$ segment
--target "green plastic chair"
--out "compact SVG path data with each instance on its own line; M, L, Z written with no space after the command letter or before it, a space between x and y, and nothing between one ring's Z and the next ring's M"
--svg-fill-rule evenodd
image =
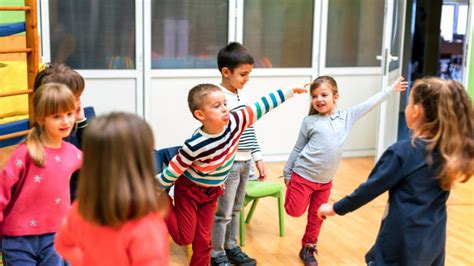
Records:
M244 246L245 242L245 224L249 223L252 217L255 210L257 204L260 198L271 196L277 198L278 203L279 223L280 236L283 237L284 235L284 221L283 198L282 185L278 183L272 182L260 182L256 180L249 180L247 184L246 193L245 197L240 215L240 228L239 232L240 240L240 246ZM245 208L251 201L252 203L250 210L246 219L245 216Z

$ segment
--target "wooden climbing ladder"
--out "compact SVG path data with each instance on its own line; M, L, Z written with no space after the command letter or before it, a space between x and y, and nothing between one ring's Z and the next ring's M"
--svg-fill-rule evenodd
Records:
M17 53L26 53L27 63L27 70L28 88L20 88L14 91L5 93L0 93L0 97L7 97L28 94L29 126L31 128L34 120L32 104L34 80L39 68L39 42L37 16L37 4L36 0L24 0L24 6L0 6L0 12L11 11L24 11L25 13L26 48L17 48L0 50L0 54ZM25 135L30 131L28 130L21 131L3 135L0 135L0 140L3 140Z

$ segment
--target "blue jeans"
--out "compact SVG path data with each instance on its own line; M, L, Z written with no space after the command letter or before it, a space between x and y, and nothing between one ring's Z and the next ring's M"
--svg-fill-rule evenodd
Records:
M37 266L62 266L65 264L60 256L59 256L54 248L54 240L55 236L54 232L49 234L31 236L17 236L13 237L7 236L3 236L2 244L3 260L4 266Z

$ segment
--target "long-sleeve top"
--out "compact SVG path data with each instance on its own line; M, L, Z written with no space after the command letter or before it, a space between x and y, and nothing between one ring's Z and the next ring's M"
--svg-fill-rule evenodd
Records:
M394 89L392 87L388 87L361 103L351 108L337 111L329 116L314 115L310 115L304 118L296 143L283 170L283 174L285 178L290 178L292 172L296 173L300 176L312 182L325 183L332 181L336 172L342 156L343 149L343 145L354 123L377 105L388 98Z
M14 236L37 235L57 232L62 220L70 208L70 199L69 182L72 173L81 167L82 161L82 152L68 142L62 141L60 148L52 148L44 147L45 157L45 167L39 167L33 162L29 155L25 144L20 144L4 167L0 174L0 224L4 223L1 235Z
M426 142L418 139L413 147L411 140L399 141L386 150L373 169L366 182L361 184L353 193L345 197L334 204L334 211L341 216L357 209L388 190L389 194L388 205L388 212L382 222L375 244L366 256L366 262L372 261L377 265L444 265L447 214L446 209L446 202L450 193L441 189L439 181L436 177L436 168L429 166L425 158ZM434 166L437 166L438 151L433 152Z
M127 222L118 227L111 227L98 225L87 221L82 217L78 211L78 206L76 201L56 236L55 243L55 247L60 255L75 266L98 265L138 265L142 266L169 265L169 236L168 231L163 219L158 213L151 213L147 215Z
M204 187L218 186L225 182L229 171L233 163L240 137L245 129L250 126L268 112L281 104L287 99L293 96L293 91L289 90L285 94L282 90L278 90L263 97L252 105L230 112L230 117L228 125L224 128L222 133L210 135L199 129L198 129L190 139L186 140L182 147L161 174L158 175L158 179L161 185L165 188L169 187L182 175L197 184Z
M262 160L262 154L256 135L255 130L253 125L245 129L240 139L235 158L235 161L247 161L251 159L255 161ZM234 93L224 87L219 85L224 93L227 102L227 106L231 111L240 109L250 104L247 96L242 90L238 90Z

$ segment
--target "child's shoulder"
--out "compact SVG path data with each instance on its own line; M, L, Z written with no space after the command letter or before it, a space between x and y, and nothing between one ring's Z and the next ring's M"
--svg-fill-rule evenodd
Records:
M425 153L426 143L425 141L419 139L415 139L414 141L411 139L404 139L406 140L401 140L397 142L390 146L388 150L389 150L398 155L398 157L403 158L412 158L416 157L423 158L425 157Z
M80 150L73 144L67 141L63 140L61 144L61 147L68 150L79 151L80 153Z
M20 143L15 149L12 154L12 156L17 157L24 157L28 155L28 151L27 147L25 143Z

